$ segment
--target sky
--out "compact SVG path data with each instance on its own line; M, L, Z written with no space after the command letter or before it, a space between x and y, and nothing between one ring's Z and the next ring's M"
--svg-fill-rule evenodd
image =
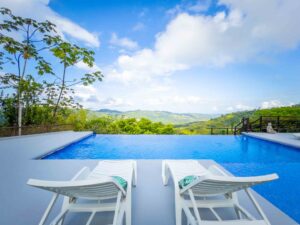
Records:
M40 20L49 20L56 24L58 33L69 41L95 51L95 64L93 68L88 68L79 62L70 72L70 76L79 76L87 71L101 70L104 75L104 80L89 86L76 86L76 99L86 108L94 110L104 108L120 110L160 110L184 113L227 113L236 111L292 105L300 102L300 1L290 0L151 0L88 0L0 0L0 5L11 9L15 14Z

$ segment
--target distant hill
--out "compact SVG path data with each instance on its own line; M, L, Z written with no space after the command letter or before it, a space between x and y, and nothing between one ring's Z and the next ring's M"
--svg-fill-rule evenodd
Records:
M209 134L210 130L209 131L208 127L220 127L218 128L227 127L232 127L239 123L243 117L248 117L253 120L261 116L300 116L300 104L288 107L282 107L267 109L261 109L231 113L219 116L220 117L209 119L211 120L205 121L193 122L188 124L180 125L176 126L178 133L185 134Z
M176 125L185 124L197 121L206 121L219 116L219 114L212 114L190 113L176 113L165 111L159 111L143 110L125 111L121 111L106 109L99 109L101 110L94 111L90 111L89 114L90 117L103 116L109 116L123 118L138 118L136 119L145 118L152 120L150 121L161 122L167 124L171 123Z

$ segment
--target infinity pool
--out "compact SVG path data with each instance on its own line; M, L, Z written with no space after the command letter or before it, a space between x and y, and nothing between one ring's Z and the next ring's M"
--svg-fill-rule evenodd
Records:
M43 159L212 159L219 163L235 175L244 176L260 175L275 172L279 175L280 179L273 182L254 187L255 190L297 221L300 222L300 208L299 204L300 196L300 149L297 149L257 139L244 136L217 136L203 135L199 136L155 135L95 135L81 141L44 157Z

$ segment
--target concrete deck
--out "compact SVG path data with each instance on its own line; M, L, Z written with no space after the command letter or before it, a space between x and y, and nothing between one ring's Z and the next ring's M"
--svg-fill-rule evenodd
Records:
M93 134L90 132L82 132L64 131L62 132L55 132L43 134L29 135L20 136L12 137L8 137L0 138L0 151L2 155L6 155L7 159L15 160L22 159L20 160L27 159L35 159L45 155L62 148L68 145L81 140Z
M80 169L84 166L89 166L92 170L99 160L32 160L36 157L63 146L69 142L86 137L91 133L61 132L44 135L35 135L28 137L0 139L0 150L1 154L0 163L0 177L1 181L0 190L0 224L7 225L33 225L38 223L52 196L50 192L27 186L26 183L29 178L34 178L54 180L69 180ZM163 186L161 175L161 160L138 160L138 182L132 193L132 225L175 225L174 199L174 191L172 182L167 186ZM258 201L273 225L295 225L298 224L266 200L256 193L254 193ZM85 224L88 217L87 213L68 214L64 225L78 225ZM92 224L104 225L111 224L113 215L110 212L96 215ZM253 207L245 193L240 192L239 196L241 200L241 204L257 216ZM58 212L61 205L61 198L49 218L50 221ZM200 162L207 166L215 163L214 161L206 160Z
M253 137L264 140L270 141L284 145L297 148L300 148L300 139L295 137L292 133L274 133L276 134L264 133L244 132L243 134L247 136Z

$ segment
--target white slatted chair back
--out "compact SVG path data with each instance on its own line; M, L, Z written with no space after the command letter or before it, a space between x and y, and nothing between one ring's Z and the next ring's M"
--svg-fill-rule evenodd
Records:
M28 182L29 185L37 187L46 190L59 194L73 198L94 199L98 199L113 198L117 196L120 190L124 197L126 195L126 191L115 181L110 177L108 177L103 180L86 180L70 182L48 181L39 180L31 179Z
M234 177L226 176L228 177L210 175L199 177L195 181L188 185L183 189L182 188L181 193L185 193L190 188L195 196L214 196L224 194L229 194L241 190L246 189L252 186L273 180L278 178L277 174L270 174L270 175L250 177Z

